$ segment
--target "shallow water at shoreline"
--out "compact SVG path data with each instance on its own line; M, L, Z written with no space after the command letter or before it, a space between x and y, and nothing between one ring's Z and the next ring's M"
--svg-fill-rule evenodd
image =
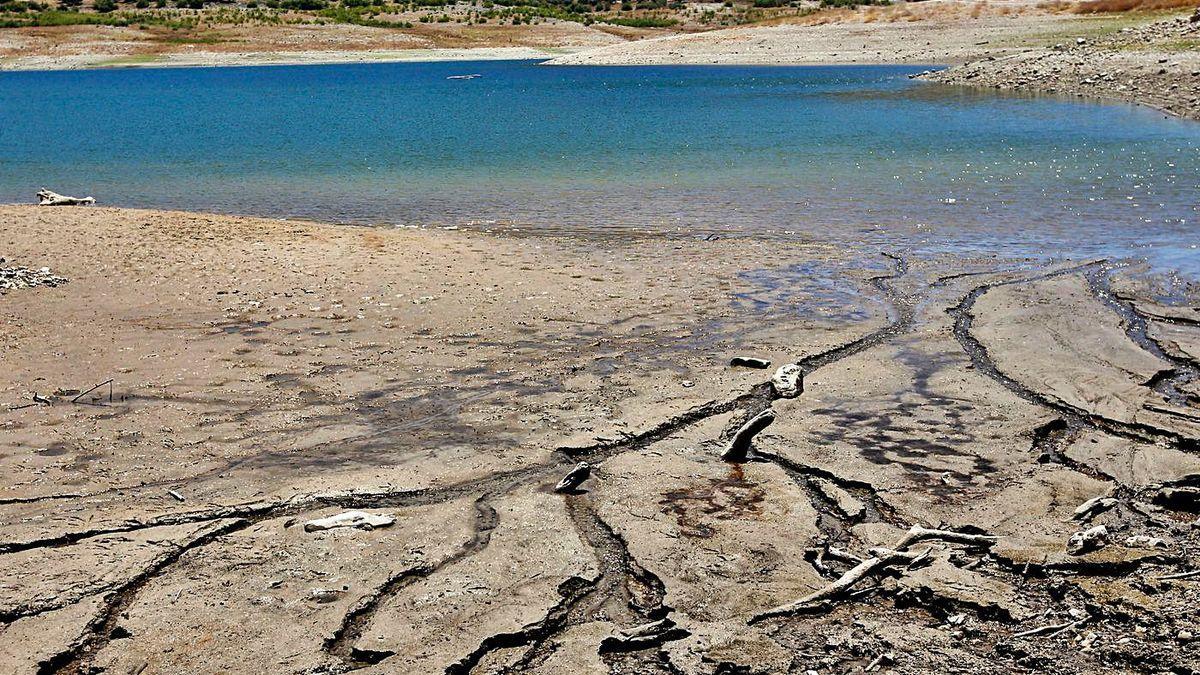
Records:
M1200 126L1137 107L996 94L911 81L906 76L924 68L887 66L550 68L523 61L25 73L0 73L0 201L27 201L41 185L70 194L94 194L102 204L307 218L359 224L448 226L586 235L647 233L691 236L712 231L938 251L969 250L1012 256L1147 256L1158 266L1200 277L1196 195L1200 180ZM445 78L469 72L483 75L470 81Z

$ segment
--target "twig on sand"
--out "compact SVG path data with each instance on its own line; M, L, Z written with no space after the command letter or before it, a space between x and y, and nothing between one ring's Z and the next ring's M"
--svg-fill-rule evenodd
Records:
M110 386L109 387L108 400L111 404L113 397L112 385L114 381L113 379L109 379L96 385L89 389L78 394L71 399L71 403L78 403L81 398L86 395L106 385Z
M1042 626L1014 634L1011 638L1021 638L1041 635L1045 635L1051 637L1071 628L1081 625L1087 621L1090 617L1086 617L1082 619L1070 621L1065 623Z
M1200 577L1200 569L1167 575L1157 577L1158 580L1176 580L1197 578Z

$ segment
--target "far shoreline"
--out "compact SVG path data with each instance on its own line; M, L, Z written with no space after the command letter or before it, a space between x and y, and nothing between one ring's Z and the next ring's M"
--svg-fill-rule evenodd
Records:
M223 68L269 66L336 65L376 63L412 63L488 61L547 60L584 48L473 47L465 48L409 49L349 51L241 52L200 52L124 57L102 54L18 57L0 61L0 72L57 72L87 70L113 70L163 68Z
M603 63L589 64L555 63L558 57L586 51L586 46L552 48L514 47L489 47L347 51L247 52L232 53L212 52L177 53L141 57L101 58L109 55L95 54L52 57L44 56L20 57L0 62L0 73L53 72L186 68L224 68L392 63L447 63L481 61L539 61L538 65L558 67L618 67L625 68L648 67L795 67L880 66L905 67L935 71L955 67L952 63L924 62L890 59L859 59L854 57L801 61L782 59L776 62L723 60L719 62Z

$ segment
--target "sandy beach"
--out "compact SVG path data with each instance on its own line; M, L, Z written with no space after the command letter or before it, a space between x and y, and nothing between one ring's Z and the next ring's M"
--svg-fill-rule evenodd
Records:
M1056 672L1191 672L1199 669L1196 557L1200 534L1199 298L1155 303L1157 278L1144 269L1089 260L1035 261L724 237L553 238L439 230L395 230L174 212L4 205L0 212L0 267L47 268L65 283L6 290L0 297L0 348L5 369L0 442L0 673L627 673ZM321 529L311 522L353 509L383 519L378 527ZM745 456L729 449L748 420L768 418ZM800 395L770 381L785 363L804 372ZM585 482L561 494L552 488L581 461L592 467ZM730 365L739 355L771 362L763 370Z

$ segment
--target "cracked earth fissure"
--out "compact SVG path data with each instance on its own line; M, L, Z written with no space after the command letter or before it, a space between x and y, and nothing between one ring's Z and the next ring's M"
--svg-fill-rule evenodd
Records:
M226 535L242 530L251 525L251 520L237 519L214 527L175 549L170 554L163 556L127 582L109 594L103 604L103 608L88 625L84 637L67 649L38 664L38 675L53 673L76 673L85 672L84 665L111 641L121 615L133 602L142 588L188 552L202 547Z
M1093 262L1035 276L981 285L968 292L957 305L947 311L955 318L953 333L977 370L994 380L1025 401L1049 410L1060 416L1065 424L1072 429L1090 429L1136 442L1149 443L1164 442L1182 449L1195 449L1198 442L1172 431L1146 424L1123 422L1085 411L1026 386L1000 370L991 357L987 349L971 332L974 319L973 309L978 299L991 290L998 287L1032 282L1087 271L1101 263Z
M1120 318L1129 339L1144 350L1170 366L1156 374L1146 385L1163 396L1171 404L1185 408L1191 406L1191 397L1179 388L1200 378L1200 370L1192 360L1169 353L1149 334L1149 317L1138 310L1134 304L1118 296L1111 288L1111 268L1097 268L1089 271L1085 276L1093 296Z
M324 646L326 652L341 659L346 667L351 670L381 663L395 654L391 651L366 649L357 644L379 608L403 589L418 581L483 551L489 546L492 534L499 522L498 514L489 501L489 494L477 499L474 505L475 513L472 536L460 549L436 563L419 565L401 571L393 575L373 592L359 600L344 617L341 625L332 637L327 640Z

